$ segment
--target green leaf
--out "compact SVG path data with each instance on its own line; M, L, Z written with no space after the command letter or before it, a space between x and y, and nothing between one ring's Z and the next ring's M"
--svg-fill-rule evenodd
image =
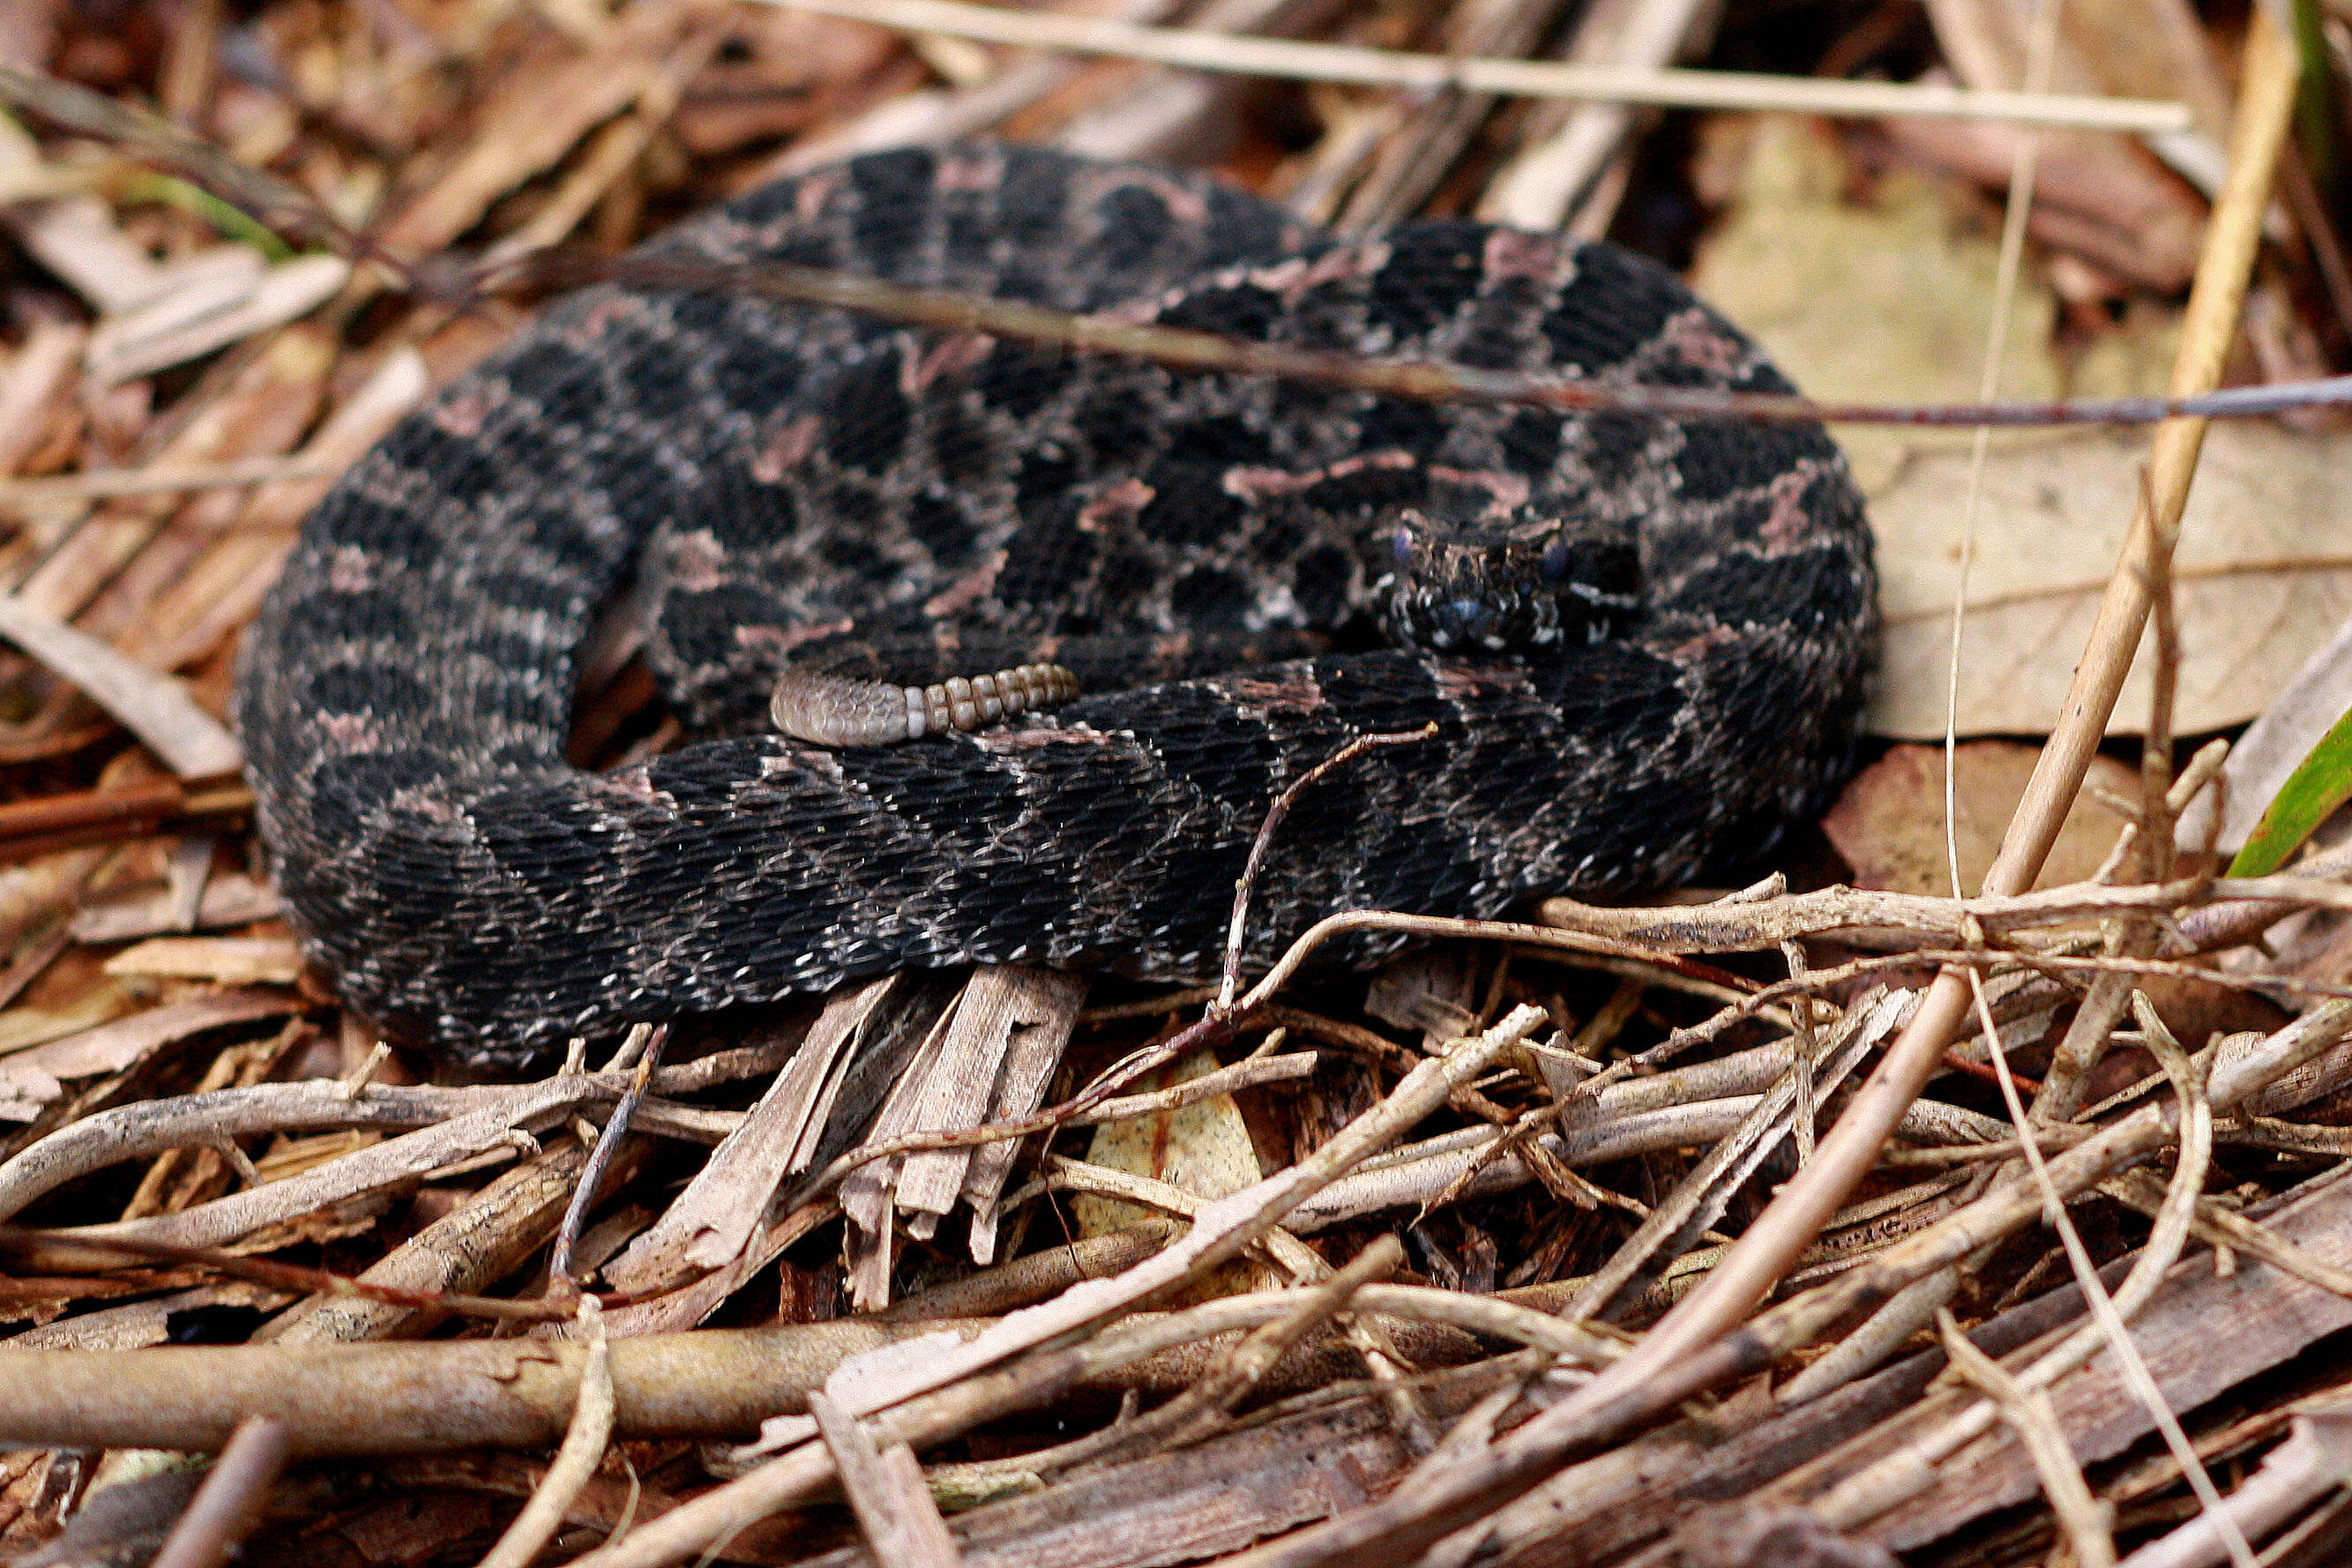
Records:
M2312 750L2284 784L2231 865L2227 874L2232 878L2261 877L2274 871L2352 793L2352 712L2347 712Z

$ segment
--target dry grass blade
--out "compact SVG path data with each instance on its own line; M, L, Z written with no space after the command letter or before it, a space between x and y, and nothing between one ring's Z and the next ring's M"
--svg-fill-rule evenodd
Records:
M604 1333L598 1301L589 1296L581 1300L577 1311L586 1337L572 1417L557 1456L522 1511L514 1519L479 1564L479 1568L530 1568L563 1522L567 1510L597 1468L612 1438L615 1412L610 1346Z
M2073 1551L2074 1561L2084 1568L2113 1568L2116 1559L2112 1534L2114 1510L2093 1497L2045 1394L2028 1387L1969 1342L1948 1311L1937 1311L1938 1333L1956 1371L1999 1405L2001 1415L2025 1443L2042 1479L2043 1491Z
M569 1315L569 1305L472 1295L429 1279L411 1285L397 1278L401 1268L371 1268L368 1277L349 1279L317 1268L232 1254L210 1247L123 1236L97 1238L0 1225L0 1255L8 1256L26 1275L79 1272L134 1261L167 1261L198 1266L224 1276L284 1288L293 1294L314 1293L318 1302L365 1308L360 1319L404 1321L423 1315L475 1317L496 1321L541 1322ZM306 1331L301 1320L278 1320L278 1333L257 1336L257 1342L272 1342L281 1338L296 1342L364 1336L357 1332L339 1333L332 1328Z
M2085 126L2150 132L2184 129L2189 121L2184 105L2059 98L2022 93L1973 93L1939 84L1804 81L1727 73L1469 58L1309 44L1016 11L950 0L772 0L803 8L927 33L1036 47L1115 55L1213 71L1386 86L1424 92L1446 89L1687 108L1738 109L1856 116L1912 115L1999 119L2025 124Z
M639 1025L630 1030L615 1052L608 1071L625 1065L629 1072L628 1081L597 1138L570 1205L558 1226L549 1263L551 1286L558 1292L578 1289L579 1276L572 1258L578 1240L620 1146L646 1094L668 1034L668 1027Z
M1121 1454L1142 1451L1151 1445L1171 1446L1197 1441L1223 1424L1229 1412L1267 1376L1285 1353L1315 1330L1347 1310L1366 1286L1384 1279L1404 1263L1402 1247L1391 1237L1381 1237L1342 1268L1292 1295L1289 1311L1249 1334L1206 1378L1139 1419L1105 1430L1095 1453L1065 1458L1062 1465L1114 1463Z
M283 1344L394 1338L415 1331L451 1309L451 1298L470 1298L510 1273L551 1237L585 1163L586 1151L567 1141L504 1173L465 1204L401 1244L348 1283L317 1293L262 1327L254 1342ZM381 1289L415 1293L409 1301L389 1301L359 1293Z
M268 1490L285 1463L289 1450L283 1427L264 1416L241 1422L152 1563L163 1568L217 1568L236 1554L244 1540L260 1516Z
M709 292L757 292L942 329L1147 360L1176 367L1333 385L1420 402L1524 405L1565 411L1613 410L1674 419L1738 418L1755 422L1942 427L2153 424L2168 420L2261 417L2296 409L2352 404L2352 375L2169 395L2032 402L1909 404L1820 401L1793 395L1685 388L1656 384L1619 384L1539 372L1325 353L1103 315L1076 315L1023 303L914 288L853 274L778 264L716 265L648 257L592 258L560 250L535 253L469 276L480 289L583 285L608 279L649 288Z
M0 62L0 100L60 126L137 152L167 167L182 170L215 195L260 219L274 229L328 246L348 255L366 254L365 242L323 206L309 191L256 168L165 121L68 82Z
M243 753L225 727L194 703L176 679L142 667L101 642L24 604L15 595L0 593L0 636L37 658L102 705L143 742L184 781L214 779L237 772Z

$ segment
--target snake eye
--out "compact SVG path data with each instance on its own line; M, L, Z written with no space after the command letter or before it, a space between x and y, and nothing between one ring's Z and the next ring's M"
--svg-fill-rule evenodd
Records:
M1411 528L1398 527L1392 537L1391 546L1392 557L1396 565L1402 568L1411 566L1412 559L1413 539Z
M1540 571L1545 582L1559 583L1567 574L1570 554L1566 542L1555 542L1545 548L1540 560Z

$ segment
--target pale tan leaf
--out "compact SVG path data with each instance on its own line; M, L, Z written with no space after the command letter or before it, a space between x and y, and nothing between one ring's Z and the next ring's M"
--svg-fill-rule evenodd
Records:
M2257 715L2352 612L2352 503L2341 479L2352 458L2352 435L2219 423L2210 431L2184 518L2176 573L2182 658L2173 729L2185 734L2222 728ZM2088 432L1991 455L1986 471L1969 596L1957 726L1961 734L2044 732L2054 721L2139 497L2146 438L2137 435ZM1920 454L1870 500L1879 546L1887 636L1870 723L1877 733L1928 739L1944 731L1951 603L1957 580L1967 458L1961 454ZM2146 645L2109 727L2113 733L2137 733L2148 717L2149 645Z
M35 611L13 595L0 594L0 635L79 689L140 738L182 779L199 779L234 773L241 763L241 751L228 731L192 700L181 681L135 662L85 633Z
M1948 199L1920 180L1889 175L1863 202L1847 199L1859 174L1827 139L1793 122L1757 121L1713 149L1700 178L1735 195L1732 215L1693 269L1700 290L1754 334L1807 393L1830 400L1966 401L1975 398L1997 260L1991 237L1963 228ZM2179 595L2184 658L2174 728L2191 734L2250 719L2352 610L2352 546L2341 479L2352 437L2231 423L2213 426L2183 523ZM1960 734L2040 734L2053 723L2139 497L2146 433L2047 430L1995 433L1981 494L1958 719ZM1951 610L1963 541L1970 431L1837 430L1867 499L1878 545L1888 635L1870 718L1874 731L1923 740L1944 732ZM2144 393L2160 384L2176 322L2164 311L2144 310L2082 353L2064 376L2050 345L2055 301L2029 270L2019 297L1999 386L2005 399ZM2115 711L2114 731L2137 732L2148 715L2146 657Z
M1134 1121L1107 1123L1097 1129L1086 1157L1088 1163L1149 1177L1205 1198L1222 1197L1255 1184L1263 1176L1247 1128L1233 1098L1223 1095ZM1119 1200L1080 1194L1070 1204L1081 1236L1106 1234L1156 1216ZM1201 1052L1185 1058L1139 1088L1166 1089L1213 1071L1221 1065L1210 1052Z
M248 279L226 272L205 278L130 314L109 319L91 333L85 357L91 378L104 385L153 373L297 319L338 292L350 276L350 264L338 257L310 254L273 266Z
M70 394L87 331L78 324L36 319L15 352L0 363L0 473L13 473L20 462L36 448L48 430L56 410Z
M1991 318L1998 257L1991 237L1963 227L1951 202L1928 181L1900 173L1885 177L1865 202L1846 200L1857 175L1832 142L1806 122L1770 118L1726 125L1707 155L1717 172L1700 175L1734 192L1732 211L1702 248L1691 274L1695 289L1759 342L1804 392L1820 398L1866 401L1972 401L1977 397L1987 324ZM2019 289L2000 383L2003 397L2044 399L2057 395L2062 383L2047 345L2057 309L2053 295L2029 269ZM1890 481L1912 449L1964 450L1971 438L1966 431L1923 432L1889 428L1842 428L1837 434L1866 493Z
M1821 822L1824 834L1853 869L1857 887L1948 897L1952 891L1945 837L1944 754L1940 746L1899 745L1855 777ZM2011 742L1978 741L1957 748L1955 835L1962 884L1967 894L1977 894L2039 756L2039 749ZM2086 879L2099 868L2123 825L2119 817L2093 796L2092 788L2136 797L2139 776L2118 762L2095 757L2085 789L2072 807L2036 886L2055 886Z

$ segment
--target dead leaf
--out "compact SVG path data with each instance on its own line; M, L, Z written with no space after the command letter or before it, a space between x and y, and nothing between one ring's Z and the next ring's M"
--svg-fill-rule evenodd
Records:
M2029 235L2042 246L2079 256L2116 277L2147 289L2168 292L2185 288L2194 272L2205 218L2205 205L2183 182L2126 138L2081 134L2048 138L2041 154ZM2005 188L2021 140L2041 133L2014 126L1961 121L1895 118L1885 122L1887 135L1916 162L1958 176L1993 192Z
M201 1031L289 1011L287 998L251 992L228 992L149 1009L16 1053L0 1061L0 1120L28 1121L62 1091L62 1080L121 1071L155 1049Z
M87 988L68 1004L56 1007L17 1007L0 1011L0 1058L97 1027L131 1009L146 997L149 989L134 980L121 984L103 984Z
M1874 401L1974 401L1993 299L1994 240L1960 224L1931 184L1909 175L1888 176L1864 203L1842 198L1860 176L1832 142L1801 124L1755 121L1746 148L1717 149L1717 184L1737 167L1736 208L1694 268L1694 281L1814 396ZM2340 475L2352 457L2352 436L2220 421L2210 430L2184 521L2178 573L2183 659L2173 727L2192 734L2251 719L2352 611L2352 564ZM2139 498L2146 432L2043 430L1995 433L1979 498L1957 724L1960 734L2037 734L2053 725ZM1971 432L1839 428L1878 539L1886 636L1869 721L1874 732L1907 740L1939 736L1945 729L1951 611L1961 554ZM2029 268L2017 299L1999 387L2002 398L2123 395L2160 389L2177 327L2171 312L2143 309L2063 367L2049 343L2055 303ZM2113 732L2139 731L2149 711L2146 651L2110 721Z
M2203 202L2137 139L2115 133L2042 132L2031 231L2037 240L2083 256L2115 273L2164 291L2182 287L2194 269L2204 216ZM2063 6L2048 85L2055 91L2184 99L2196 113L2197 130L2170 133L2158 143L2168 157L2209 178L2224 162L2219 134L2228 119L2228 92L2194 13L2185 0L2076 0ZM2031 0L1928 0L1928 14L1946 60L1966 86L1980 89L2016 89L2024 81L2033 24ZM1899 143L1990 190L2006 190L2021 132L2012 126L1893 120L1885 129Z
M2352 462L2352 435L2233 422L2210 428L2184 517L2175 579L2182 657L2173 723L2176 733L2198 733L2241 722L2264 710L2290 678L2352 613L2352 501L2340 479ZM1992 454L1986 467L1969 588L1957 727L1960 733L2043 733L2053 724L2139 498L2146 435L2081 431L2061 440ZM1869 498L1878 541L1886 633L1870 721L1875 732L1912 740L1943 733L1952 607L1958 575L1967 459L1964 454L1917 454L1891 483ZM2108 726L2112 733L2138 733L2148 717L2150 651L2146 643Z
M1233 1097L1223 1095L1148 1117L1103 1124L1094 1132L1087 1163L1151 1178L1205 1198L1222 1197L1253 1184L1264 1177L1246 1128ZM1080 1194L1071 1202L1082 1235L1100 1235L1159 1216L1118 1200ZM1222 1066L1210 1052L1192 1055L1136 1089L1170 1088L1200 1077Z
M1940 746L1898 745L1853 780L1821 825L1833 846L1853 868L1855 886L1932 896L1948 896L1952 889L1944 835L1944 755ZM2038 747L1984 741L1957 749L1955 831L1962 885L1970 895L1979 890L2040 753ZM2084 791L2075 799L2036 885L2045 887L2088 879L2113 846L2123 821L2089 793L2100 787L2132 799L2138 790L2138 774L2111 758L2095 757Z
M1249 1131L1233 1097L1221 1095L1151 1116L1104 1124L1094 1131L1086 1163L1147 1177L1208 1199L1222 1197L1255 1184L1263 1175ZM1101 1236L1162 1216L1157 1213L1114 1198L1079 1193L1070 1199L1074 1223L1080 1237ZM1241 1258L1198 1282L1181 1299L1197 1300L1265 1287L1270 1277L1262 1265ZM1136 1093L1172 1087L1216 1069L1221 1064L1205 1050L1187 1058L1136 1086Z
M1847 200L1860 175L1828 135L1804 121L1773 118L1727 122L1714 136L1715 182L1736 187L1732 211L1702 247L1690 276L1695 289L1758 340L1802 390L1818 398L1881 401L1975 401L1998 269L1995 239L1963 224L1933 182L1901 171L1884 178L1864 201ZM2029 268L2018 290L2000 383L2003 397L2039 399L2058 396L2063 384L2048 346L2057 310L2053 294ZM1837 431L1865 494L1887 483L1913 449L1966 449L1969 433L1873 427Z
M334 295L350 278L350 264L336 256L310 255L295 258L247 277L226 271L202 279L129 314L109 318L91 332L84 357L91 378L102 386L148 374L296 320Z
M33 321L19 347L0 364L0 473L13 472L47 437L59 407L70 395L87 331L78 324L46 320Z
M86 944L112 943L192 929L178 921L181 910L172 889L158 887L129 896L87 904L74 914L68 931L73 941ZM283 909L273 886L242 872L230 872L207 878L194 911L193 928L206 929L248 924L278 916Z
M241 750L225 727L196 704L178 679L139 664L83 632L39 613L13 595L0 594L0 634L103 706L152 749L182 779L207 778L235 772L241 763Z
M394 253L420 254L452 243L480 218L500 195L553 165L593 126L629 105L656 77L698 15L690 5L659 3L628 7L593 52L568 51L533 60L508 78L465 151L390 222L380 241Z

